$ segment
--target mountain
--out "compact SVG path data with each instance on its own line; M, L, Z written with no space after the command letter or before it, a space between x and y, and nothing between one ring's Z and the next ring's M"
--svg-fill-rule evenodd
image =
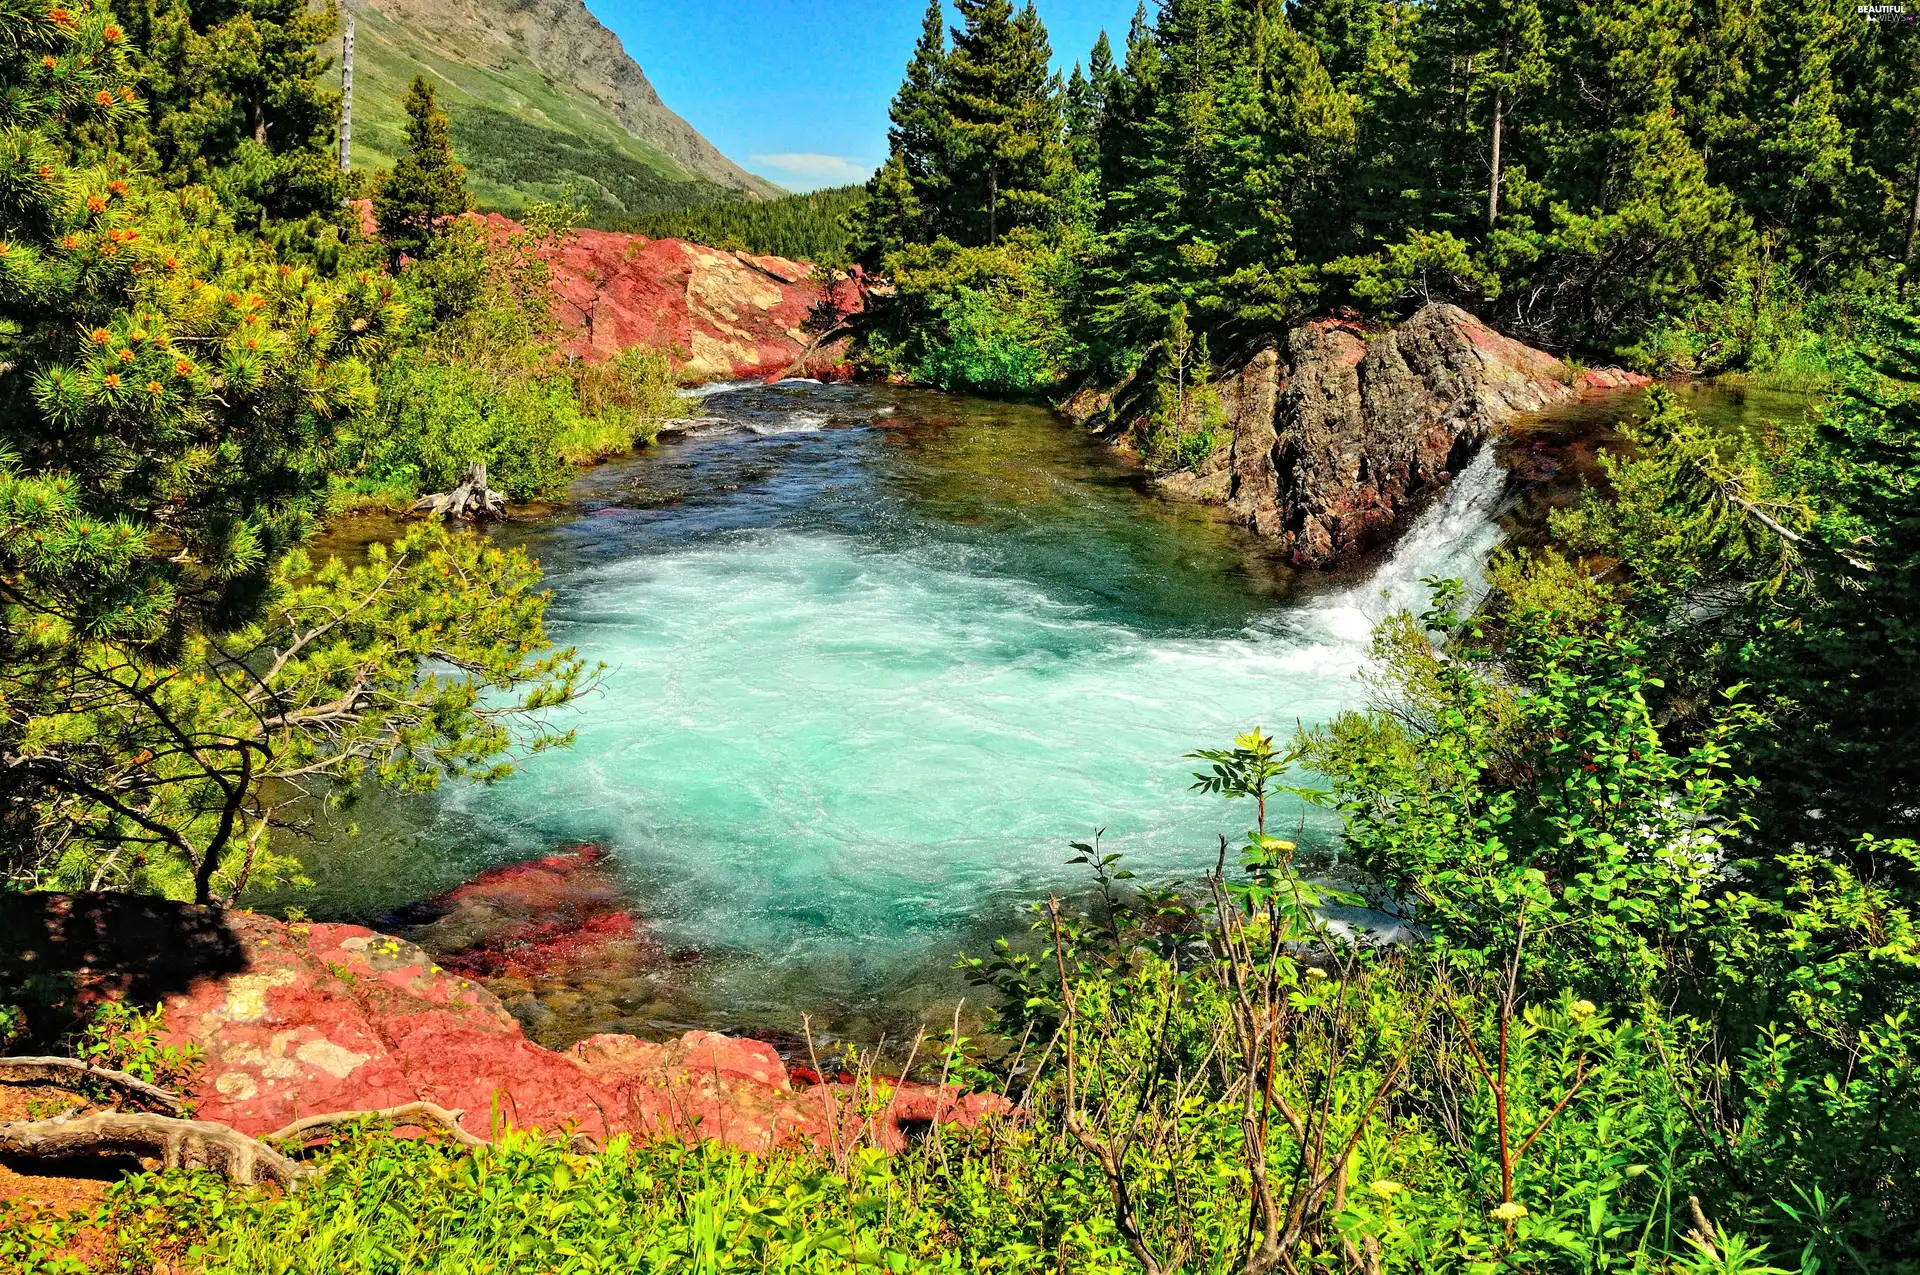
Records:
M367 0L357 18L352 163L357 170L389 166L404 144L402 100L414 75L423 74L433 83L450 118L453 143L481 208L514 211L532 199L556 197L569 181L600 219L692 204L770 198L784 193L779 187L738 167L665 104L620 41L577 0Z

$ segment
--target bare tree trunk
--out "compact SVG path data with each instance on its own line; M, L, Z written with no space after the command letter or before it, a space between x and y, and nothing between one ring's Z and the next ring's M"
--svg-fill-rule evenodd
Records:
M339 166L343 172L350 170L351 154L353 91L353 78L356 25L356 5L349 0L344 13L341 80L342 100L338 139Z
M1496 92L1493 106L1491 140L1491 174L1487 213L1487 227L1490 232L1496 225L1498 216L1501 179L1504 98L1502 92Z

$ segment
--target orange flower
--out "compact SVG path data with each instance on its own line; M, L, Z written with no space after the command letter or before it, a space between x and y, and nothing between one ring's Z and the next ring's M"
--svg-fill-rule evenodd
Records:
M128 188L127 183L122 180L114 180L109 183L107 188L110 194L117 196L125 194Z
M107 242L100 245L100 252L103 257L111 257L116 256L119 250L117 245L111 242Z
M307 335L317 337L320 333L318 325L309 324L307 327Z
M67 27L73 25L74 20L71 14L63 8L54 8L48 12L48 19L57 26Z
M250 337L245 340L245 347L250 350L257 350L260 346L256 339Z
M113 105L114 101L114 97L112 93L106 90L101 90L96 95L95 99L98 105L102 107L109 107Z
M77 248L79 244L78 237L70 234L62 237L61 241L61 247L66 250L71 251Z
M194 371L193 366L188 360L182 359L177 359L173 365L176 375L184 377L189 375Z
M111 333L105 329L95 329L90 333L90 338L96 345L106 345L111 339Z
M163 260L165 267L170 271L176 270L180 267L177 257L169 256Z
M53 175L53 171L50 166L42 165L37 170L37 175L43 179L50 179Z
M52 55L45 55L41 60L41 64L43 68L51 70L57 66L57 61Z
M120 99L124 102L131 103L136 99L133 90L129 87L123 86L119 92Z
M102 32L104 39L111 43L118 43L123 37L123 33L119 27L109 24Z
M108 373L103 378L104 384L109 388L117 388L120 384L120 377L114 373Z
M90 212L97 213L104 211L106 204L105 198L97 196L89 196L86 202L86 207Z
M4 258L10 254L12 246L4 242L0 242L0 258Z
M146 387L149 393L157 396L161 395L164 391L162 384L158 381L149 381Z
M122 364L129 364L133 362L135 357L133 352L128 349L123 349L118 352L118 361Z

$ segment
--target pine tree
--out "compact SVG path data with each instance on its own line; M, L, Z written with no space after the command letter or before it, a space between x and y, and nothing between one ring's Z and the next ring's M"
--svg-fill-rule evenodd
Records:
M1071 167L1062 137L1060 85L1049 69L1051 52L1046 33L1031 2L1016 15L1009 0L957 0L963 26L955 30L953 50L948 59L943 94L948 139L938 183L952 232L961 243L989 245L1017 226L1038 226L1050 219Z
M1118 86L1119 73L1106 32L1102 29L1091 52L1085 72L1077 62L1069 79L1063 107L1063 118L1069 146L1077 169L1083 172L1096 172L1099 166L1109 101Z
M469 210L473 206L465 182L465 168L452 157L447 116L438 108L435 91L423 76L415 76L405 102L407 117L407 150L391 172L383 174L375 186L372 205L393 266L398 269L402 257L423 258L443 232L445 221Z
M294 229L291 223L316 219L304 232L310 239L322 222L345 223L343 203L353 183L333 159L341 103L325 49L338 24L332 3L318 8L299 0L138 0L127 8L129 43L138 49L136 70L145 87L144 112L116 146L149 156L153 169L168 186L203 183L217 193L237 221L260 229Z
M871 270L882 270L890 256L915 243L924 242L925 214L904 156L897 150L866 184L867 198L852 220L851 231L860 263Z
M900 157L909 178L927 192L941 164L946 134L944 88L947 54L943 0L930 0L923 21L922 32L890 107L889 149Z

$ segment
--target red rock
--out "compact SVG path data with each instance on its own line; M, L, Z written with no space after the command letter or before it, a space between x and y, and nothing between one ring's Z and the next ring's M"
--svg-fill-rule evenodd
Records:
M285 924L271 918L123 896L0 895L0 923L16 946L0 956L0 974L68 972L80 988L163 993L169 1044L199 1046L203 1060L191 1091L197 1115L253 1133L269 1132L302 1115L426 1100L463 1111L462 1127L486 1137L496 1126L717 1139L745 1149L766 1150L789 1140L850 1143L865 1130L882 1146L898 1150L917 1123L934 1120L968 1126L1012 1110L1002 1098L921 1084L900 1085L866 1127L849 1084L794 1089L776 1051L762 1042L696 1031L664 1043L600 1034L560 1053L534 1045L490 991L441 968L416 945L351 924Z
M845 338L814 348L809 322L825 298L808 262L716 249L683 241L580 228L544 252L551 266L555 316L572 335L569 351L590 358L606 357L637 345L668 351L681 375L689 381L806 376L821 380L847 378ZM861 311L874 282L858 271L836 285L833 300L841 317ZM501 237L523 230L516 222L498 213L473 216ZM370 201L357 201L363 233L376 233Z
M845 361L844 341L823 349L812 349L817 332L816 310L825 299L808 263L720 250L673 239L655 239L583 228L572 233L545 254L552 267L556 317L575 335L569 348L586 357L606 357L636 345L669 351L682 375L691 380L805 375L824 379ZM839 282L834 297L840 315L857 312L863 304L863 276ZM520 228L504 216L490 214L483 220L503 234Z
M589 845L488 870L455 889L404 910L392 919L398 935L420 946L444 966L475 978L537 973L561 964L589 961L610 944L641 941L626 898L608 869L605 847ZM653 962L665 959L664 953L650 951Z

